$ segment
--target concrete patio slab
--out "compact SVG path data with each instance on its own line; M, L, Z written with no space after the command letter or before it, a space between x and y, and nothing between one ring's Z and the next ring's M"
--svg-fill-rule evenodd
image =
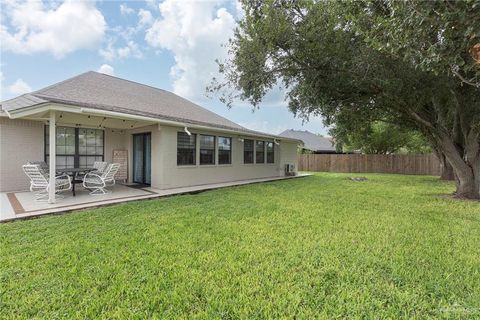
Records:
M199 185L195 186L160 190L153 188L134 188L128 185L122 185L118 184L111 188L112 193L104 195L91 196L87 190L77 190L75 197L68 193L65 194L65 198L58 200L56 204L51 204L35 201L33 192L22 192L0 193L0 222L3 222L40 216L48 214L55 214L126 202L163 197L182 194L195 193L215 189L256 183L289 179L309 176L311 174L300 174L296 176L263 178L244 180L222 183Z

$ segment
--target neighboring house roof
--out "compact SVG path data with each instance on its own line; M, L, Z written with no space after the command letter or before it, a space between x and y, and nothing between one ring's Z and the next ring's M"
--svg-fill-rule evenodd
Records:
M191 102L173 93L146 85L96 72L90 71L31 93L25 94L16 98L2 102L0 108L8 112L48 103L57 103L123 113L179 122L202 125L212 127L221 128L248 133L260 133L243 127L202 107Z
M330 137L324 137L305 130L305 131L298 130L289 129L291 130L286 130L279 134L280 136L290 138L301 140L304 144L303 148L316 152L324 151L333 152L337 151Z

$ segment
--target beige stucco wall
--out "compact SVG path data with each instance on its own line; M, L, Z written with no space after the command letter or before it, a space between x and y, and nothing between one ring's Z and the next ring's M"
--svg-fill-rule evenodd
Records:
M105 161L110 163L112 162L113 152L115 150L123 150L127 148L127 142L126 138L127 134L126 134L125 130L111 129L105 129L104 134L104 145L105 143L104 152L104 157Z
M177 166L177 132L184 129L180 127L161 126L160 129L156 126L152 131L152 187L162 189L206 184L247 179L271 177L280 176L284 175L284 163L292 163L296 164L296 144L281 142L279 146L275 144L275 162L272 164L243 164L243 142L239 139L244 137L239 135L222 133L207 131L190 130L191 133L196 133L198 138L198 134L206 134L219 136L232 137L232 164L226 165L199 165L199 144L197 139L197 164L192 166ZM259 140L267 140L260 137ZM218 152L216 156L218 159Z
M295 166L295 172L299 171L298 170L297 144L298 143L286 142L282 142L279 147L280 151L280 167L284 170L286 164L294 164Z
M4 117L0 117L0 192L11 191L25 190L29 188L29 181L26 175L23 173L21 165L29 161L44 160L44 126L43 122L23 120L14 120Z

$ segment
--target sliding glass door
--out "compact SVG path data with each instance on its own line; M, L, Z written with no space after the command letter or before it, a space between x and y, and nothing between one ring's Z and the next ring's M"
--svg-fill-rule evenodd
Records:
M151 133L142 133L133 135L133 182L143 184L151 184Z

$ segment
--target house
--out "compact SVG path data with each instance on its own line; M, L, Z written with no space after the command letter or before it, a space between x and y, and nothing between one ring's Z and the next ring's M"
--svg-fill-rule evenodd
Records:
M157 189L165 189L259 178L284 176L286 164L293 164L296 169L296 151L299 140L250 130L170 92L116 77L94 72L87 72L45 88L1 103L0 116L0 191L15 191L28 189L28 179L22 171L22 164L32 160L43 160L57 168L88 167L98 160L113 162L113 150L126 150L128 155L128 182L150 185Z
M324 137L305 130L305 131L289 129L284 131L279 135L285 138L297 139L302 141L304 145L303 145L302 149L317 154L332 154L337 153L335 145L331 137Z

